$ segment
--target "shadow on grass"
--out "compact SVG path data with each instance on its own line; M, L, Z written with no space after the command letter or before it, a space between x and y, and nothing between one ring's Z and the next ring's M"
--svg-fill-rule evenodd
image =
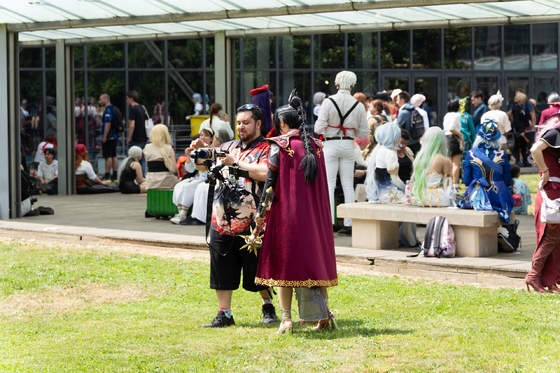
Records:
M300 325L297 321L294 320L294 336L299 336L314 339L326 339L362 337L372 337L380 335L401 335L410 334L414 332L413 330L382 328L377 328L364 326L365 323L361 320L349 319L341 320L337 319L338 330L331 330L330 326L326 329L320 332L313 331L313 325L309 324ZM271 333L276 333L279 323L267 325L265 325L261 322L250 322L248 323L238 324L237 327L264 329L270 329Z

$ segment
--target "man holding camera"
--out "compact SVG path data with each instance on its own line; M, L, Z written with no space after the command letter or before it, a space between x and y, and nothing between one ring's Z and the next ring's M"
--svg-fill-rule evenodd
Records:
M270 290L267 286L257 286L254 282L258 260L255 254L244 248L245 240L239 235L248 234L262 193L262 188L266 179L268 170L267 165L269 146L261 134L262 112L256 105L248 104L237 108L237 132L240 140L234 140L223 144L220 149L221 163L214 171L221 182L217 188L213 202L210 235L210 287L216 290L219 308L218 314L210 324L202 326L208 328L235 326L231 310L232 291L238 289L243 270L243 288L248 291L260 293L263 301L262 310L265 324L278 322ZM219 172L219 167L223 167Z

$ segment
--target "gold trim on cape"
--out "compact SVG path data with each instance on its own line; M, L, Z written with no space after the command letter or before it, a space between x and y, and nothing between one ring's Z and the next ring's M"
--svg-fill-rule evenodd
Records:
M255 284L269 286L298 288L296 287L306 287L310 288L315 287L330 287L338 285L338 279L328 280L314 280L310 279L302 281L296 280L285 280L265 279L257 277L255 279Z

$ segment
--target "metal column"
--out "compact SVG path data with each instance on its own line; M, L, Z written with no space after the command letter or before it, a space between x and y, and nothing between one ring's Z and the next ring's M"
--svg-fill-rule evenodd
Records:
M56 78L57 124L58 162L58 171L59 169L58 183L59 195L75 194L75 155L74 140L75 136L74 115L74 103L73 99L74 93L74 64L72 47L66 46L64 40L56 40Z
M9 33L4 23L0 27L0 170L4 170L0 174L0 219L4 220L21 217L21 181L20 166L21 162L20 153L19 86L19 50L17 33Z
M234 91L234 83L235 75L233 70L234 66L233 51L231 43L231 39L226 38L225 31L216 31L214 40L215 46L214 50L215 54L215 102L220 103L229 115L230 121L235 123L235 102L233 93Z

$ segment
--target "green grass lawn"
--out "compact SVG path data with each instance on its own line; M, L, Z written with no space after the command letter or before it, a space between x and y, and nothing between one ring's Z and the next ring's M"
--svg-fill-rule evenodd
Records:
M339 330L313 333L310 326L297 326L293 336L275 334L276 327L266 327L261 323L260 302L257 296L241 290L234 293L234 315L238 327L223 329L200 329L201 325L210 322L217 312L215 295L208 287L208 264L198 261L184 261L146 256L110 253L86 248L42 248L12 243L0 245L0 372L304 372L557 372L560 366L560 295L529 293L520 290L475 288L381 276L341 276L339 285L330 292L331 305L338 318Z

